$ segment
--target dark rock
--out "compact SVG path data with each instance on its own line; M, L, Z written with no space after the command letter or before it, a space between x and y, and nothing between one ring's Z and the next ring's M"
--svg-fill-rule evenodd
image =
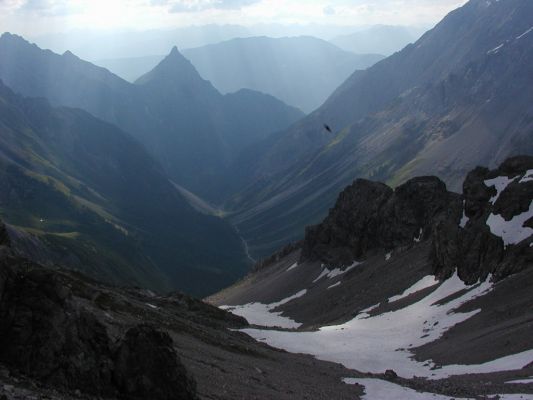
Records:
M456 215L460 213L460 206L459 196L447 191L444 183L435 177L421 177L415 178L400 186L394 191L386 185L359 179L341 193L334 208L330 210L328 217L321 224L307 229L302 254L302 260L319 260L328 264L338 266L346 265L365 256L368 251L375 249L389 250L401 246L407 246L428 238L431 232L431 226L437 222L449 218L450 214Z
M385 378L389 380L393 380L397 378L398 376L394 370L390 369L389 369L385 371Z
M508 221L512 218L529 210L533 199L533 181L522 179L528 171L533 169L533 156L518 156L505 161L499 168L494 170L478 167L469 173L463 185L464 192L463 196L447 191L444 183L435 177L421 177L412 179L394 190L383 184L359 179L341 193L335 205L322 223L307 229L301 255L302 261L320 261L331 266L340 267L348 265L355 260L360 260L373 251L388 251L414 245L418 242L430 240L432 250L429 262L435 274L442 279L447 278L457 270L459 277L469 285L486 278L490 274L497 280L533 265L533 249L530 245L532 238L506 246L501 238L492 233L487 221L491 214L499 215ZM498 190L486 185L484 181L502 176L515 179L493 200ZM459 226L463 213L468 220L465 226ZM524 225L533 227L533 217Z
M489 274L493 274L493 279L499 280L511 274L516 273L533 264L533 250L529 245L531 238L520 243L505 246L501 238L491 233L487 220L490 214L501 215L506 221L528 210L533 199L533 181L519 182L527 171L533 169L533 156L519 156L507 160L498 168L492 171L479 167L469 173L464 183L464 211L469 220L464 228L459 228L457 220L450 219L434 226L433 255L433 263L436 274L442 278L451 275L456 268L461 279L470 284L486 279ZM498 193L495 188L486 186L485 181L502 176L515 179L500 194L494 205L489 200Z
M128 330L117 351L115 371L114 376L116 384L120 391L127 399L182 400L196 399L196 386L194 380L188 376L186 369L179 360L172 346L172 340L168 334L157 330L147 325L141 325Z
M10 244L10 239L5 225L1 220L0 223L0 246L9 246Z
M94 316L82 308L76 306L72 300L72 292L64 276L55 272L39 268L23 272L19 269L15 271L4 264L1 270L8 271L0 307L0 315L2 322L0 329L0 343L9 343L9 346L0 346L0 360L6 364L16 368L25 374L36 378L48 384L61 386L73 389L79 388L90 393L104 394L114 392L111 386L112 368L111 349L106 329Z
M85 306L77 294L84 292L82 281L75 280L71 275L34 264L8 254L0 254L0 362L50 387L67 389L99 396L118 396L127 399L195 399L195 383L178 359L170 336L145 325L130 328L121 340L114 342L106 328L92 309Z
M380 226L380 213L386 202L393 196L393 191L386 185L362 179L358 179L340 194L336 203L326 218L321 224L307 228L301 256L302 260L318 260L333 265L348 265L356 259L364 255L367 250L379 246L378 234Z

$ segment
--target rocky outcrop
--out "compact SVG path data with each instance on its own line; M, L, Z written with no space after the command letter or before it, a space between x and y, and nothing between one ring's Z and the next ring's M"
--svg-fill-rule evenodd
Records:
M369 251L380 249L391 250L398 247L411 245L428 237L432 225L441 220L445 219L450 212L458 214L459 196L447 191L444 183L435 177L419 177L411 180L394 190L381 183L359 179L341 193L334 208L330 210L328 217L319 225L307 229L302 252L302 260L320 260L328 265L339 266L348 265L357 259L364 258Z
M532 230L527 230L533 224L533 157L521 156L508 159L497 169L491 171L485 168L478 167L468 174L463 186L463 214L459 223L452 218L441 222L433 227L433 263L436 273L442 277L449 276L456 268L461 279L468 283L474 283L480 279L485 279L490 273L496 281L533 265Z
M479 167L470 172L464 183L463 196L446 190L444 183L435 177L423 177L415 178L393 190L384 184L359 179L343 191L326 219L319 225L308 228L302 247L302 261L319 261L335 267L347 266L355 260L362 260L375 251L389 251L417 245L421 241L431 240L432 252L430 262L437 276L444 278L449 276L457 269L459 275L466 283L473 283L491 274L497 280L533 265L532 231L526 230L533 227L533 157L521 156L508 159L497 169L492 171Z
M108 328L88 304L74 294L77 283L68 274L36 265L12 255L5 249L0 259L0 362L20 372L49 386L84 392L100 396L110 396L128 399L195 399L195 384L179 360L173 348L170 336L151 327L143 325L130 328L118 341L108 332Z

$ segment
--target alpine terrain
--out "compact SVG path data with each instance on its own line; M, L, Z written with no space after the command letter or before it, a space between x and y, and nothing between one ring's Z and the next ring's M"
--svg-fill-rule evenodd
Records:
M533 3L528 0L491 1L472 0L453 12L416 42L364 71L357 71L333 93L323 106L285 131L267 139L243 162L248 162L248 186L235 195L228 208L235 210L232 219L249 243L251 252L258 256L265 256L285 243L302 238L304 226L321 220L333 204L338 193L356 177L384 181L395 187L413 176L433 174L444 180L452 191L460 191L462 181L467 172L478 165L496 166L511 155L533 154L533 91L527 89L533 86Z

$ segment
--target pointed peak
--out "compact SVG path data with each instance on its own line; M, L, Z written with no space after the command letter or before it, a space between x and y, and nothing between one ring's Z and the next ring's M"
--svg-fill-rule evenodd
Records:
M173 46L170 53L168 54L170 55L181 54L178 49L177 46Z
M69 50L68 50L64 52L62 56L64 57L71 58L77 58L75 59L79 58Z

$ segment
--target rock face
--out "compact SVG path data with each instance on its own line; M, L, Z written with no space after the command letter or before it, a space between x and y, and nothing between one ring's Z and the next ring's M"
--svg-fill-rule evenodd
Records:
M479 279L485 279L490 273L498 280L533 265L532 233L533 213L533 157L521 156L508 159L497 169L490 171L485 168L477 168L467 175L463 188L464 210L462 220L459 224L452 219L445 220L433 227L434 264L437 274L443 277L451 274L456 267L461 278L468 283L474 283Z
M484 279L491 273L497 280L519 271L533 263L532 237L533 215L533 157L521 156L508 159L499 168L492 171L479 167L470 172L464 183L463 195L448 192L444 183L435 177L422 177L413 179L393 190L384 184L359 179L341 193L335 206L321 224L307 229L302 248L302 262L319 260L331 266L342 267L367 257L374 250L392 250L399 247L411 246L423 240L430 240L432 248L431 260L436 274L442 278L450 276L457 268L459 276L467 283L474 283L479 279Z
M458 195L448 192L444 183L435 177L420 177L411 180L394 190L381 183L359 179L341 193L334 208L330 210L328 217L321 224L307 229L302 254L302 260L321 260L329 265L344 266L364 256L370 251L377 249L391 250L400 246L406 246L419 241L428 236L431 226L438 221L445 219L450 209L457 214L457 206L460 202Z
M172 339L167 334L145 325L136 326L128 330L122 338L115 342L105 326L91 310L73 295L73 280L61 273L32 264L9 254L9 250L2 246L0 273L0 362L50 386L70 389L101 396L116 396L126 399L195 399L195 383L188 375L172 347Z

